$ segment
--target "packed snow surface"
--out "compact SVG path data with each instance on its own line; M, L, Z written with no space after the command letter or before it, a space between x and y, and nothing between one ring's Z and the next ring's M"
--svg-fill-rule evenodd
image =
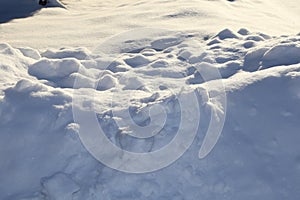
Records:
M300 124L300 59L299 10L298 1L201 0L183 1L116 1L76 0L52 1L45 7L37 6L37 1L25 0L21 5L27 8L18 15L4 13L3 8L15 9L16 0L9 3L1 0L0 40L0 199L7 200L155 200L193 200L197 199L248 200L258 199L269 200L297 200L300 195ZM145 169L148 173L126 173L113 169L98 161L93 153L94 148L85 145L84 136L91 133L81 131L84 124L90 125L89 121L78 122L75 111L94 114L96 120L110 142L120 149L139 154L159 151L176 138L176 132L183 132L188 138L196 127L196 135L186 152L173 163L157 171L153 170L157 162L136 163L139 169ZM209 129L216 130L216 126L209 127L210 121L217 121L223 128L218 137L208 138ZM115 155L98 144L97 149L109 156L112 164L122 155ZM151 123L151 137L142 129ZM173 149L165 160L177 153L177 149ZM196 102L191 97L196 94Z

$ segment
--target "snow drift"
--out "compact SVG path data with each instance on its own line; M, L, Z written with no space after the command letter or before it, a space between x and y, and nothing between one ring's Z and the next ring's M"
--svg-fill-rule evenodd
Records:
M123 49L117 49L120 53L116 61L113 55L94 54L83 48L73 48L41 51L29 48L15 48L7 44L0 44L1 91L0 96L0 198L6 200L20 200L49 199L57 200L78 199L131 199L226 199L230 200L237 199L251 200L255 198L268 200L295 199L300 195L299 119L300 115L300 64L299 55L300 36L271 36L242 29L237 32L227 29L209 37L204 37L200 34L173 33L163 36L156 36L149 41L137 40L130 41L131 45L140 47L128 52ZM74 121L72 110L73 93L77 91L84 103L79 109L93 110L108 139L117 146L129 151L138 152L147 152L160 149L172 140L180 123L179 107L175 96L179 94L184 86L199 91L199 110L201 117L196 138L190 148L181 158L171 165L158 171L144 174L127 174L110 169L96 160L81 143L79 136L80 125ZM136 140L129 136L130 128L121 126L127 118L122 118L123 111L129 110L131 116L137 124L143 126L150 123L147 108L154 105L165 106L167 119L160 133L150 138ZM222 90L216 82L221 80L224 85L227 96L227 108L225 125L217 144L207 157L199 159L198 154L211 118L218 117L213 110L226 111L218 102L218 96ZM204 80L201 75L211 73L215 68L220 72L220 77L211 75L209 80ZM191 118L186 126L186 130L196 122ZM74 82L79 80L77 87L73 87ZM114 112L122 117L114 117Z

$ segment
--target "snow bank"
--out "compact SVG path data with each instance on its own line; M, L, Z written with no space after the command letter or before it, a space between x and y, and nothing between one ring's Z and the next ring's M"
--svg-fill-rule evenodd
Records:
M0 44L1 74L0 119L0 198L4 200L25 200L47 199L60 200L83 199L87 200L98 199L188 199L238 199L251 200L255 198L270 200L295 199L300 195L299 126L298 120L300 116L299 94L300 72L299 47L299 36L272 37L242 29L238 32L226 30L216 34L219 39L214 36L206 38L191 34L172 34L155 38L143 47L139 39L130 42L139 46L138 50L120 54L115 61L113 56L94 55L85 49L81 48L53 50L42 53L30 48L14 48L7 44ZM137 153L159 150L171 142L179 130L184 133L183 137L189 137L193 127L198 126L195 139L186 153L171 165L154 172L139 174L128 174L114 170L97 161L82 143L80 136L88 135L94 129L89 125L89 131L81 133L83 125L73 119L74 109L86 113L92 112L105 134L107 139L117 147ZM222 121L222 116L226 117L221 137L211 141L207 131L215 126L209 127L210 121ZM199 149L206 144L216 143L211 152L202 159L198 159ZM119 154L111 155L109 150L96 145L113 160L118 159ZM222 102L223 92L227 95L227 109ZM151 167L158 163L141 163L141 166ZM144 139L150 129L154 131L152 137ZM173 149L169 155L171 157L179 149ZM197 122L196 112L201 116L201 120ZM196 93L196 103L190 96ZM245 45L250 39L252 45ZM92 142L98 140L92 137Z

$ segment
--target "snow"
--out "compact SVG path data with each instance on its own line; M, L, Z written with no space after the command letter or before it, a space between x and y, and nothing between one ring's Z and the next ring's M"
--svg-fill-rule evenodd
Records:
M62 199L60 200L67 199L72 199L72 195L80 190L80 189L74 181L65 174L56 174L51 177L47 179L42 180L42 184L44 188L45 192L49 199Z
M299 63L300 59L300 46L296 44L282 44L284 45L279 45L272 48L264 54L264 55L262 59L262 66L265 68L281 65L289 65ZM281 57L281 59L278 58Z
M272 35L285 34L297 34L300 28L299 21L300 19L298 1L294 0L285 1L277 0L256 1L246 0L239 0L231 2L226 0L192 0L188 1L184 0L173 1L169 0L161 1L147 1L141 0L134 2L130 0L115 1L109 0L104 1L92 0L64 0L62 2L66 8L54 7L47 9L35 5L35 0L26 0L19 6L10 6L13 10L7 9L7 1L1 0L0 9L0 13L7 13L2 10L3 8L14 15L21 12L20 7L25 14L23 17L31 15L33 11L35 16L21 19L14 19L19 16L11 16L12 22L8 23L0 24L0 36L1 40L15 46L21 46L32 47L36 49L48 49L53 47L57 49L64 47L86 47L92 49L109 37L135 28L146 27L154 27L158 29L163 29L177 31L186 31L203 33L204 35L217 33L226 28L237 31L241 28L245 28L251 31L257 31ZM16 5L20 1L14 0L9 0Z
M231 30L227 29L225 29L219 33L218 34L217 36L222 40L230 38L238 38L238 36L234 34Z
M99 79L97 86L97 90L107 90L116 86L117 84L117 79L111 75L109 74L105 74L104 76Z
M149 63L150 62L147 58L142 55L140 55L130 58L128 58L124 60L126 64L134 68L140 67Z
M6 14L0 10L1 30L0 60L0 200L79 200L118 199L122 200L145 199L149 200L178 199L192 200L197 199L251 200L256 199L274 200L297 199L300 195L299 119L300 115L300 37L297 31L299 27L299 7L297 1L222 1L126 1L53 1L46 7L39 6L36 1L26 0L22 15L16 15L9 9L15 9L16 0L9 3L0 0L0 8L9 10Z
M42 59L34 64L29 66L28 73L38 78L39 79L44 79L53 80L66 77L67 76L73 73L78 71L80 67L80 62L73 58L67 58L69 59L54 60Z
M31 0L21 1L21 2L17 0L12 0L8 1L0 1L0 23L2 23L7 22L16 18L22 18L34 15L35 13L36 12L42 8L42 6L38 4L39 0ZM56 0L52 0L45 6L48 7L56 7L65 8L63 4Z
M260 67L260 63L262 58L266 52L267 51L270 49L264 47L262 48L258 48L252 49L248 52L247 53L244 60L244 69L250 71L255 71Z

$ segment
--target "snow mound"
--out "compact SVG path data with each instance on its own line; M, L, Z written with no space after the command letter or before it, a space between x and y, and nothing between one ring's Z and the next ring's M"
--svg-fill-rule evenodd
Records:
M294 43L290 44L284 44L275 46L267 51L263 56L262 60L262 64L263 68L265 68L283 65L288 65L300 63L300 44L297 44Z
M105 75L99 79L97 87L97 90L107 90L116 86L118 81L117 80L116 78L111 75L107 74Z
M15 84L17 80L18 80L22 77L28 77L27 68L28 65L34 62L33 60L27 57L25 57L21 51L17 49L15 49L9 45L5 43L1 43L0 46L0 60L1 60L0 64L0 68L1 76L0 85L1 87L6 85L6 87L11 84Z
M58 51L54 51L48 50L42 53L42 56L48 58L56 59L69 58L75 58L79 60L87 60L89 56L91 53L85 48L79 48L75 49L61 49Z
M137 55L137 56L130 58L128 58L124 60L126 63L127 64L134 68L139 67L140 67L149 63L151 62L148 59L142 55Z
M171 33L167 36L158 35L151 40L143 38L133 39L129 43L139 48L128 52L123 52L124 48L116 45L115 52L121 52L117 57L113 55L94 54L83 48L48 50L43 53L30 48L15 48L7 44L0 44L0 171L0 200L49 199L57 200L80 199L90 200L99 199L179 199L194 200L195 198L232 200L237 199L249 200L262 198L268 200L296 199L299 195L300 175L299 145L300 89L299 36L294 35L273 37L244 29L237 32L228 29L206 37L201 34ZM187 152L171 165L157 171L141 174L128 174L114 170L97 161L83 144L81 139L93 130L90 125L88 132L80 133L84 124L75 120L74 110L86 113L92 112L95 120L104 132L107 139L116 147L136 153L147 153L161 150L175 138L178 131L182 131L185 137L189 137L193 127L199 126L194 140ZM211 120L220 122L225 113L226 118L221 137L214 141L207 139L207 131ZM216 142L212 151L201 153L203 159L198 159L200 147ZM101 151L107 154L112 162L121 155L111 155L110 150L98 145ZM140 163L142 167L151 167L158 163ZM227 94L226 105L222 103L223 92ZM147 138L147 127L152 130L151 137ZM199 122L193 112L197 113L202 117ZM172 156L179 149L173 149L168 156ZM192 93L196 96L193 102ZM92 121L84 121L89 125Z
M37 60L39 60L41 57L40 53L38 53L40 52L34 49L26 47L28 48L26 48L22 47L24 48L18 48L22 53L24 56Z
M49 80L61 78L65 77L73 73L78 71L81 65L76 59L72 58L70 59L54 60L44 59L37 62L30 66L29 67L28 73L31 75L35 76L40 79L49 79Z
M238 38L238 36L232 32L232 31L228 29L224 29L224 30L217 34L218 35L216 36L222 40L232 38Z
M258 70L258 69L261 65L261 61L264 55L269 49L264 47L263 48L253 49L248 52L247 53L244 59L244 70L250 71L254 71Z

